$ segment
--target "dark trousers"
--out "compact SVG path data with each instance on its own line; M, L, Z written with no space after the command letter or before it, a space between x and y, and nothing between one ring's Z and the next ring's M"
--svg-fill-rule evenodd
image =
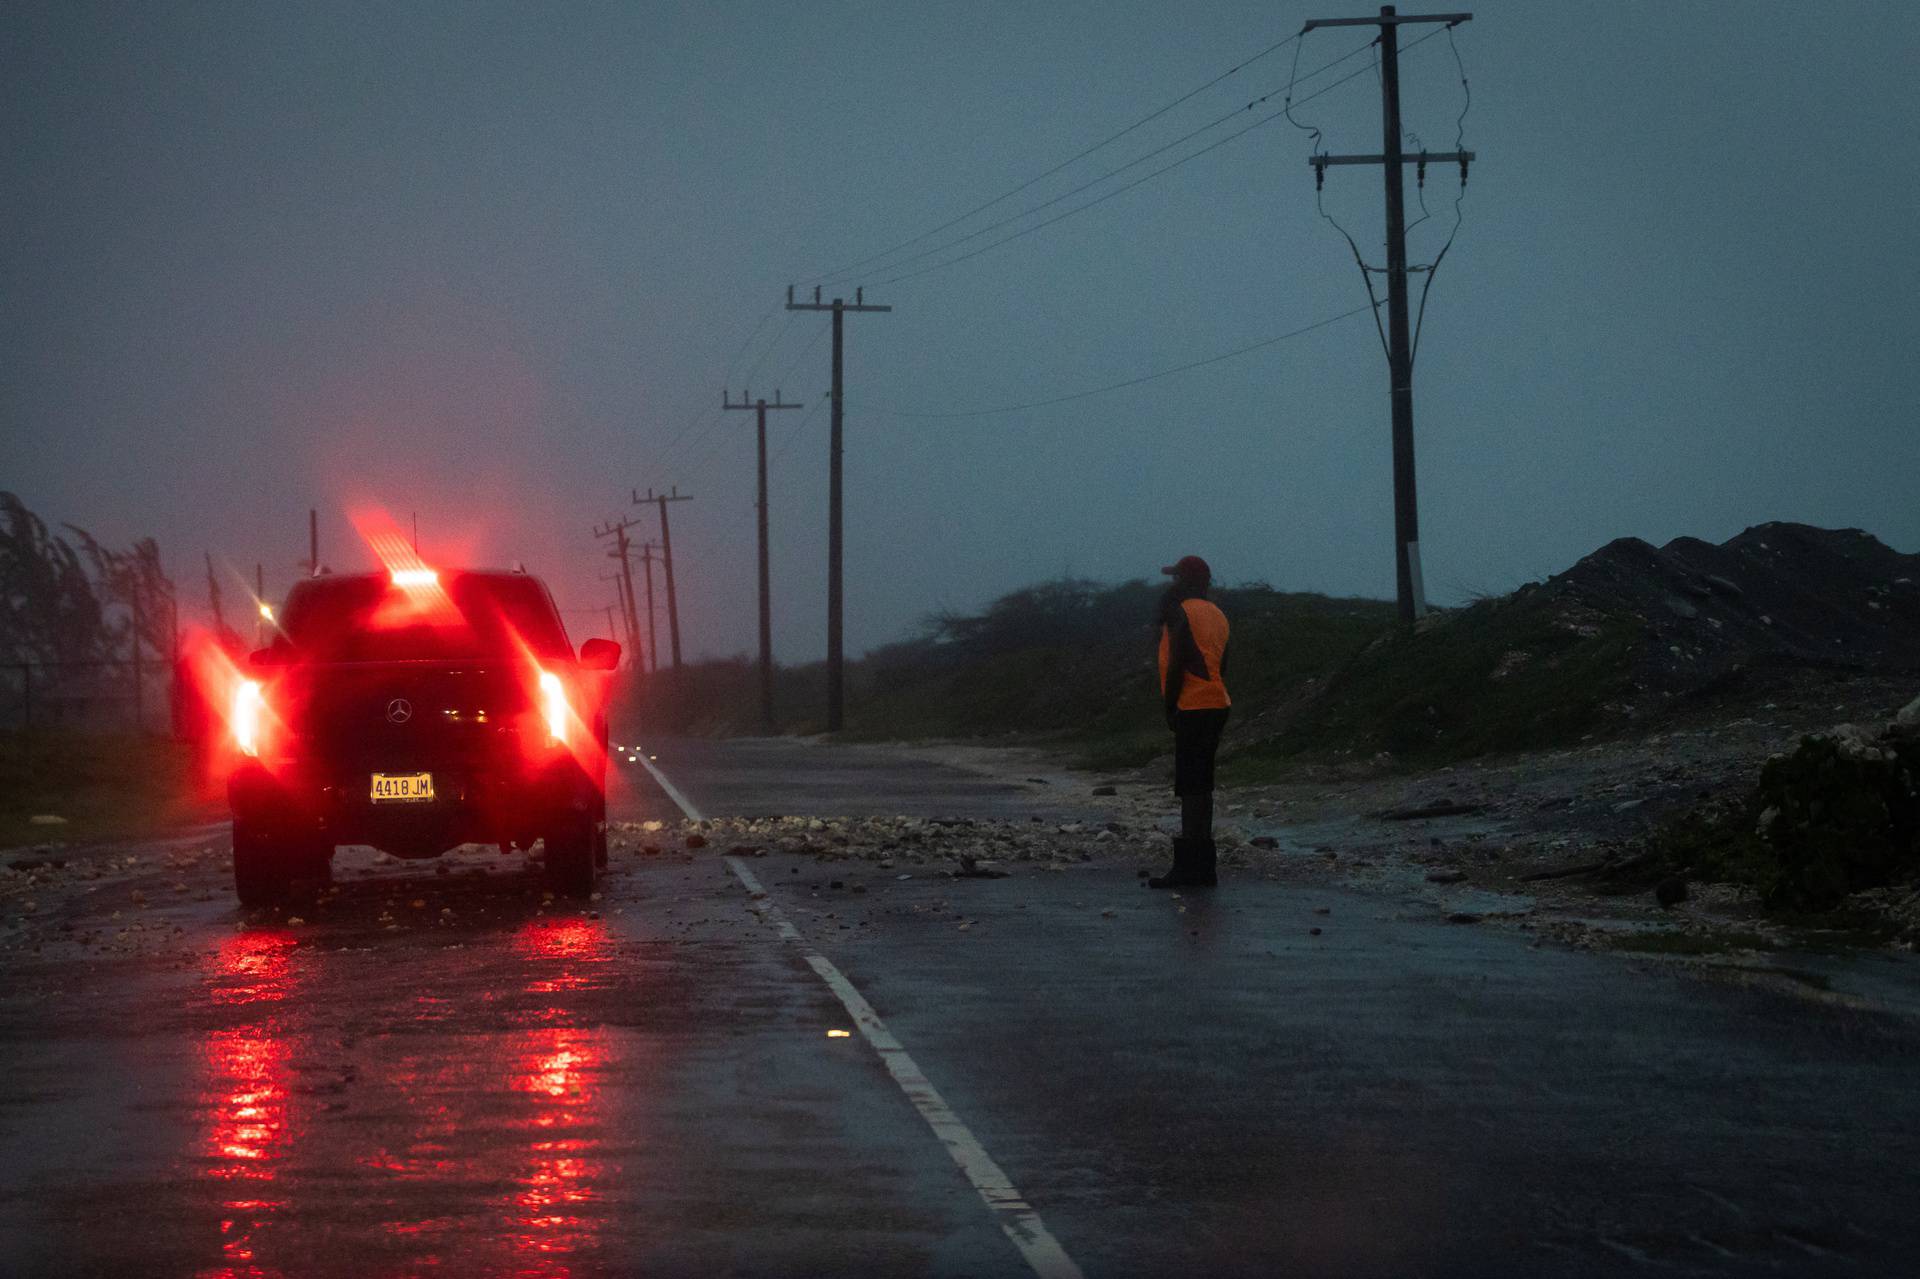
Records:
M1228 708L1175 711L1174 793L1182 799L1182 833L1185 838L1202 839L1211 838L1216 754L1229 713Z

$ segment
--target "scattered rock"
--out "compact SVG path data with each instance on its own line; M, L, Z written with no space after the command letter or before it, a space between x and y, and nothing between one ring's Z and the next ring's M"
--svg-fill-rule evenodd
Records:
M1484 810L1484 805L1463 803L1442 802L1416 807L1387 810L1378 814L1378 819L1384 821L1402 821L1463 815L1477 814Z
M1090 793L1094 796L1115 796L1117 793L1117 788L1111 785L1102 785L1092 788Z
M1426 878L1428 882L1439 884L1449 884L1462 882L1468 878L1466 872L1458 869L1439 869L1427 873Z
M29 824L39 826L55 826L68 824L68 819L62 816L53 814L36 814L29 817Z
M1655 889L1655 898L1661 906L1670 908L1688 899L1688 887L1686 881L1677 875L1660 880Z
M686 836L684 845L689 849L697 849L706 847L708 842L704 835L693 833Z
M1312 936L1320 936L1323 932L1322 928L1316 926L1309 928L1309 934Z
M1250 846L1271 850L1277 849L1279 845L1276 837L1265 835L1252 837L1249 841Z
M1476 924L1482 921L1482 915L1473 912L1463 911L1450 912L1446 917L1446 921L1453 924Z

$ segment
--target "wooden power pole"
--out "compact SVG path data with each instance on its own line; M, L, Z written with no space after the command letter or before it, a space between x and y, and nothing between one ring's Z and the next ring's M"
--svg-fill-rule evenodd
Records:
M788 310L832 311L831 400L828 594L828 731L839 731L843 724L844 696L843 599L843 319L846 312L891 312L891 306L864 304L863 289L856 289L855 303L849 304L839 297L822 303L818 286L812 302L795 302L789 285L786 306Z
M624 586L625 577L621 572L599 574L599 580L612 583L615 587L619 615L622 620L621 627L616 628L614 622L614 608L609 606L607 612L609 637L621 633L625 634L627 664L637 669L641 668L645 655L640 648L637 634L634 629L633 615ZM616 550L608 552L609 558L618 558Z
M647 622L648 652L650 656L649 673L657 673L657 633L655 603L653 584L653 564L657 561L658 546L649 542L641 545L641 558L643 564Z
M639 521L628 519L616 523L610 522L594 529L594 536L598 538L613 536L617 538L615 548L609 556L620 560L631 633L638 635L638 622L632 606L634 597L629 554L631 543L625 531Z
M1472 19L1472 13L1398 15L1394 6L1385 5L1377 17L1310 20L1303 27L1301 35L1317 27L1377 25L1383 114L1383 153L1366 155L1314 155L1308 158L1322 184L1328 165L1382 165L1385 177L1388 320L1397 597L1401 622L1410 623L1427 613L1420 556L1413 434L1412 357L1409 311L1403 165L1416 162L1423 177L1427 163L1459 163L1464 184L1468 164L1476 157L1471 151L1406 153L1402 147L1397 30L1400 25L1442 23L1453 26Z
M773 700L773 667L771 639L767 453L767 411L803 408L802 404L783 401L777 389L774 403L770 403L762 397L749 403L749 393L744 390L740 402L731 402L723 387L723 410L755 410L757 415L757 466L758 488L757 508L759 613L759 666L763 725L770 733L775 727Z
M678 623L675 575L668 512L669 503L693 500L692 495L679 495L675 485L670 494L655 494L650 487L644 497L636 490L631 494L634 504L657 504L661 531L661 557L665 572L666 597L672 664L674 671L678 672L682 665L680 629Z

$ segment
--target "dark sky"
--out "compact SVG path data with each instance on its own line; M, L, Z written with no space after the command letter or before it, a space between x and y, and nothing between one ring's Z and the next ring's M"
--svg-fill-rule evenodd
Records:
M627 512L629 488L674 484L697 499L673 508L684 625L693 652L746 652L754 643L752 415L714 412L723 381L804 399L815 411L772 415L776 647L782 661L823 652L828 355L824 317L781 311L784 290L914 237L1043 172L1320 18L1369 9L1271 4L87 4L11 2L0 15L5 234L0 253L0 483L42 514L121 542L156 535L176 575L196 583L202 549L285 588L305 550L306 508L321 508L324 559L358 565L345 512L364 503L419 517L428 558L527 565L551 579L578 638L611 594L589 526ZM1723 538L1766 519L1862 527L1904 550L1920 549L1915 106L1920 8L1902 4L1566 4L1496 0L1455 33L1473 93L1464 142L1478 152L1457 241L1434 284L1417 374L1417 431L1428 590L1444 603L1555 572L1612 536ZM1111 191L1271 113L1279 97L1045 210L931 256L901 260L1062 194L1288 84L1295 46L1288 44L1008 201L843 278L896 310L847 321L848 631L855 652L1042 577L1140 577L1187 551L1207 555L1221 579L1385 597L1393 588L1385 359L1365 314L1207 367L1040 409L931 419L1067 395L1214 356L1350 311L1366 298L1346 243L1315 211L1308 136L1277 119L1084 212L951 266L897 280ZM1380 149L1378 84L1364 52L1299 87L1295 98L1362 71L1296 111L1337 153ZM1432 150L1451 149L1464 95L1444 34L1404 54L1405 127ZM1382 232L1377 169L1332 170L1325 204L1376 261ZM1427 261L1447 238L1458 175L1437 169L1410 252ZM1317 30L1301 46L1302 74L1365 45L1365 31Z

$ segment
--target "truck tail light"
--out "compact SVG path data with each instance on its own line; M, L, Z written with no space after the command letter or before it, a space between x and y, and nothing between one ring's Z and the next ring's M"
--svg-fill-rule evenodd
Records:
M263 703L261 686L256 680L240 680L234 690L230 723L235 745L242 754L258 757L259 751Z
M571 711L562 682L556 674L541 670L538 680L541 697L541 707L550 739L562 745L567 743Z

